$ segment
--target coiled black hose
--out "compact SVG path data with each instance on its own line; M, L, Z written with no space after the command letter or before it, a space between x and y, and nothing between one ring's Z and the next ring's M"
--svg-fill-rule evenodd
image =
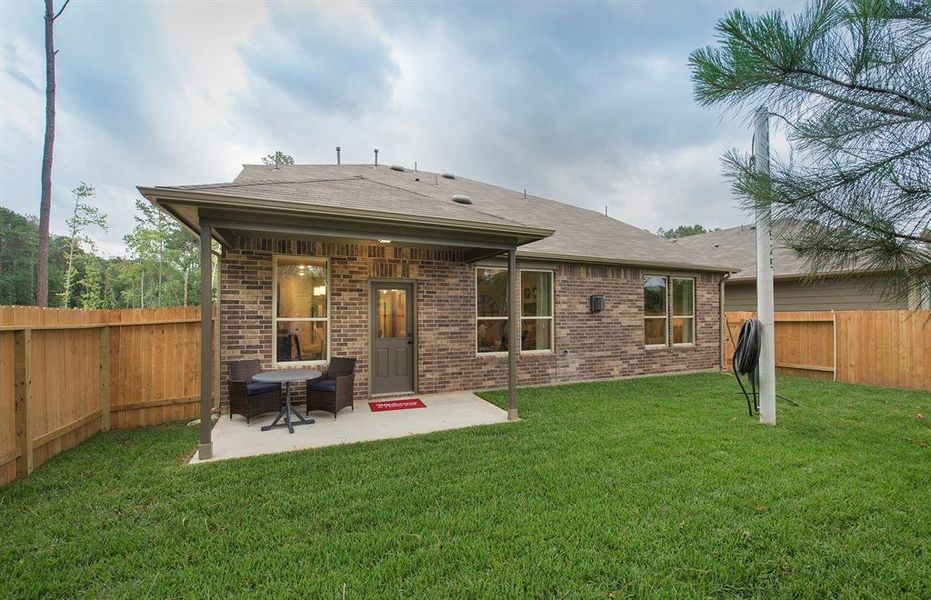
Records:
M754 374L758 368L761 349L762 333L763 323L754 317L744 322L739 333L738 342L736 346L732 364L735 372L746 374Z
M763 324L758 319L754 318L745 321L740 330L732 362L734 373L740 387L746 399L750 416L754 416L754 409L759 410L758 405L756 389L758 382L759 373L758 369L761 349ZM746 374L749 380L753 396L752 401L739 377L741 373Z
M733 371L741 390L747 401L749 415L754 417L754 411L759 412L759 406L757 390L759 383L759 366L762 341L763 325L760 320L754 318L745 321L740 330L732 362ZM740 378L740 373L747 374L752 393L752 400ZM777 398L784 400L797 407L802 407L798 402L776 393Z

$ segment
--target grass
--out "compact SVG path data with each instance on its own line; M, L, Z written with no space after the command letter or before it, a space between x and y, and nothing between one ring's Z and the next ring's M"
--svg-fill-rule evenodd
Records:
M804 409L779 404L779 426L766 429L747 416L730 378L708 374L522 390L523 421L410 438L184 467L196 441L196 429L177 425L102 434L49 462L33 475L0 491L0 595L20 597L166 597L289 596L345 598L458 597L616 598L632 596L847 597L931 597L931 394L782 378L779 391L804 403ZM488 394L491 400L503 404L503 394Z

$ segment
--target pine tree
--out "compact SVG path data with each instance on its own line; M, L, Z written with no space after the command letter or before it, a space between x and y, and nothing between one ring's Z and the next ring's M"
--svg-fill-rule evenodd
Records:
M35 273L38 232L38 219L20 215L4 207L0 207L0 304L33 304L35 296Z
M657 231L657 235L669 239L676 239L684 237L706 233L713 231L717 231L720 229L707 229L703 226L699 224L693 225L681 225L675 228L665 229L660 227Z
M261 158L262 164L272 166L285 165L294 165L294 159L289 155L280 150L278 150Z
M136 225L132 233L123 237L136 263L138 291L132 294L137 298L138 307L155 306L162 306L165 293L164 284L168 259L166 250L174 225L157 207L146 202L136 200L137 213L135 217Z
M808 5L802 13L789 19L780 10L754 17L736 9L717 23L718 45L694 51L689 57L697 102L748 112L761 104L768 107L785 132L793 152L788 161L773 160L769 177L754 172L751 158L733 150L724 157L725 171L746 210L771 209L778 232L801 257L812 274L830 271L883 271L891 274L886 292L899 297L914 296L931 277L931 59L931 2L926 0L821 0Z
M63 287L60 293L60 305L65 308L70 306L73 288L76 281L77 271L76 259L78 254L83 251L83 245L93 246L93 240L86 234L87 228L93 225L105 230L107 229L106 215L97 208L89 204L96 194L95 187L83 182L71 192L75 201L73 214L66 222L68 229L68 248Z
M48 306L50 277L49 272L51 243L50 228L50 218L52 187L52 168L54 151L56 103L56 56L58 51L54 46L54 23L61 15L71 0L65 0L56 13L53 0L45 0L45 47L46 69L46 95L45 128L41 174L40 214L38 223L37 260L36 305L43 307Z
M93 257L89 257L86 264L82 281L83 290L80 296L80 307L84 309L99 309L107 307L103 292L103 279L102 268L100 259Z

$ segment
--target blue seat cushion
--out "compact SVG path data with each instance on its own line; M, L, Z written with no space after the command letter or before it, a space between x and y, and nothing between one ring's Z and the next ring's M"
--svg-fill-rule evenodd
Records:
M247 395L258 395L278 391L280 388L280 384L276 383L270 383L255 382L247 384Z
M335 392L336 388L336 379L323 379L315 381L309 383L309 389L312 391L322 391Z

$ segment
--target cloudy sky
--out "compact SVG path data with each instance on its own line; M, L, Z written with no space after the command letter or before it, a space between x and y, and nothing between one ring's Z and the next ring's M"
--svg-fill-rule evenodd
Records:
M715 20L736 6L752 12L800 9L801 1L566 3L413 3L113 2L73 0L56 24L58 95L52 229L60 233L71 208L70 190L83 181L96 185L99 205L110 215L110 231L95 233L103 252L122 253L122 237L132 229L135 185L204 183L231 180L242 165L280 148L304 163L335 162L335 145L343 148L343 162L370 163L373 147L380 149L380 161L454 173L599 210L607 205L612 216L651 230L686 223L721 227L744 223L720 174L719 156L730 147L749 149L750 137L744 116L700 108L693 101L686 60L691 50L713 42ZM40 1L0 2L0 204L22 213L37 214L44 115L43 10Z

